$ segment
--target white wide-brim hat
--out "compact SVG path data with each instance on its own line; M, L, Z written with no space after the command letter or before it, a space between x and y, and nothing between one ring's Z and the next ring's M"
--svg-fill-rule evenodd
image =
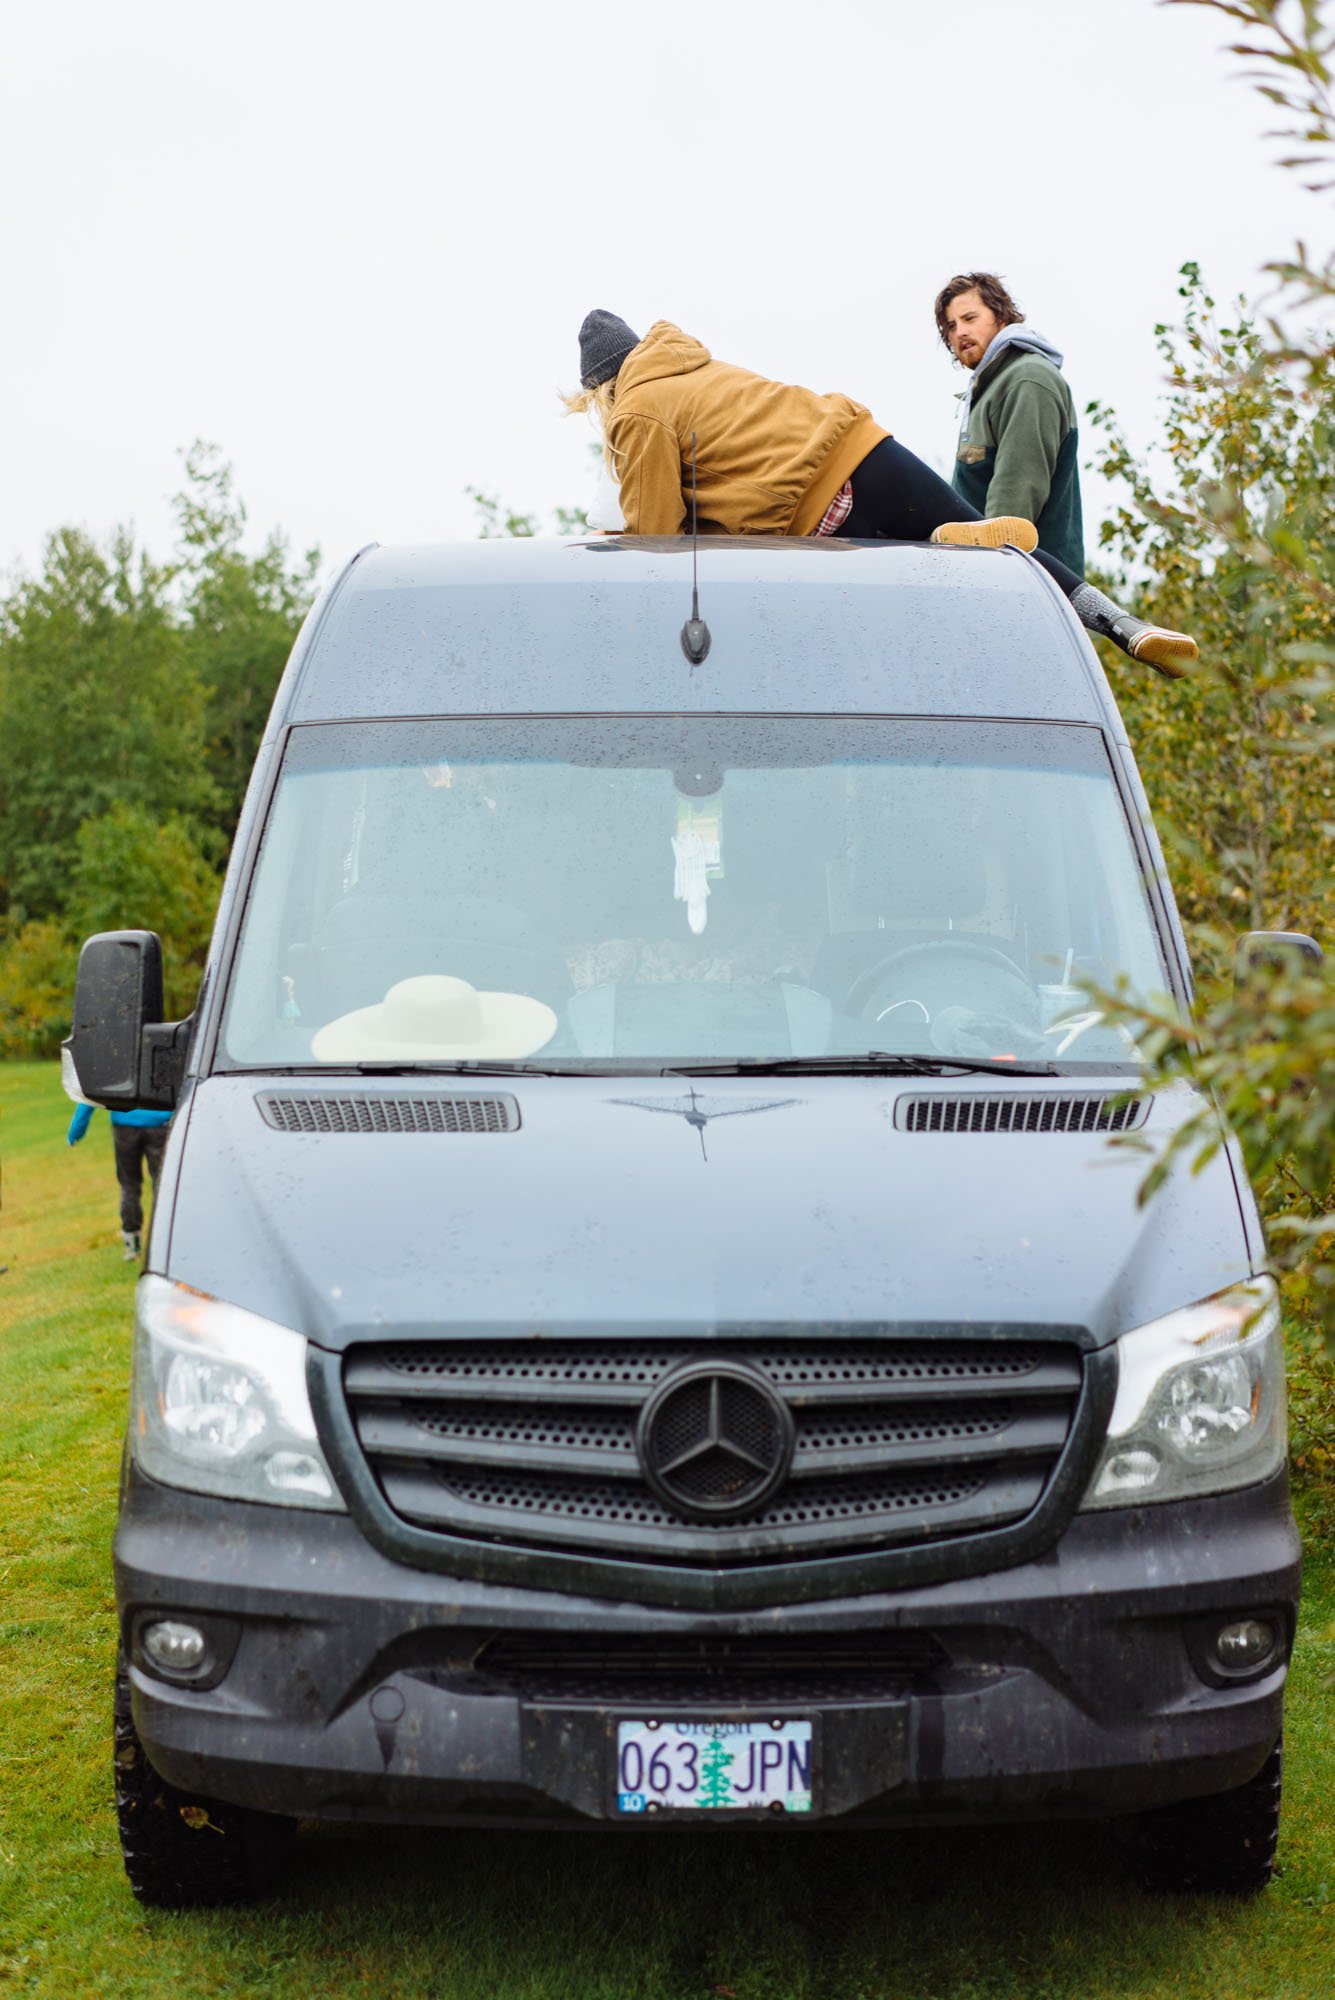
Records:
M549 1006L531 997L507 992L479 991L459 978L433 974L410 977L391 987L382 1002L347 1013L319 1029L312 1039L312 1054L321 1061L523 1058L542 1048L555 1032L558 1017Z

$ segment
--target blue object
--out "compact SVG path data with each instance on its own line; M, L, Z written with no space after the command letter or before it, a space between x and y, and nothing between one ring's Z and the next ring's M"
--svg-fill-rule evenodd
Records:
M172 1114L169 1110L137 1109L127 1111L113 1110L109 1114L113 1124L135 1127L157 1127L169 1124ZM67 1133L67 1144L76 1145L86 1133L96 1107L90 1104L80 1103L75 1108Z

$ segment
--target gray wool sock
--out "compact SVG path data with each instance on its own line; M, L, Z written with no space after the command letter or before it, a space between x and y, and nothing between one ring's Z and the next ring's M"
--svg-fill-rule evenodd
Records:
M1086 628L1107 638L1129 655L1136 658L1135 647L1144 635L1154 629L1144 621L1117 606L1111 599L1092 585L1083 582L1072 594L1069 600Z
M1140 623L1122 610L1106 595L1088 583L1083 583L1071 594L1070 601L1084 627L1123 644L1119 627L1136 626Z

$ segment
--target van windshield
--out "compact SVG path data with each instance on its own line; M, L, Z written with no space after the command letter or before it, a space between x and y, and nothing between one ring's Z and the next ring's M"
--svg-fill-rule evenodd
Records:
M290 732L232 970L223 1031L222 1060L244 1068L510 1062L578 1069L887 1054L1105 1070L1135 1063L1135 1049L1086 996L1084 981L1158 994L1169 982L1140 863L1100 734L1088 726L846 717L608 716L300 726Z

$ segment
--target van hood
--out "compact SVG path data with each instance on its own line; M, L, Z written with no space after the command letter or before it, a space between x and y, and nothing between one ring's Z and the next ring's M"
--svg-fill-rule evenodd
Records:
M943 1085L878 1077L336 1079L217 1076L196 1084L178 1114L150 1245L149 1268L301 1331L332 1350L360 1337L487 1330L708 1330L731 1325L1019 1324L1083 1329L1098 1344L1249 1274L1245 1223L1228 1156L1219 1152L1203 1172L1177 1171L1147 1206L1136 1202L1148 1157L1093 1133L905 1131L895 1109L906 1096L992 1092L988 1078ZM398 1116L387 1099L509 1099L518 1129L462 1132L374 1130ZM271 1098L328 1106L361 1100L363 1131L277 1130ZM1158 1097L1140 1137L1158 1144L1198 1101L1186 1089ZM1097 1091L1084 1082L1032 1086L1024 1095Z

